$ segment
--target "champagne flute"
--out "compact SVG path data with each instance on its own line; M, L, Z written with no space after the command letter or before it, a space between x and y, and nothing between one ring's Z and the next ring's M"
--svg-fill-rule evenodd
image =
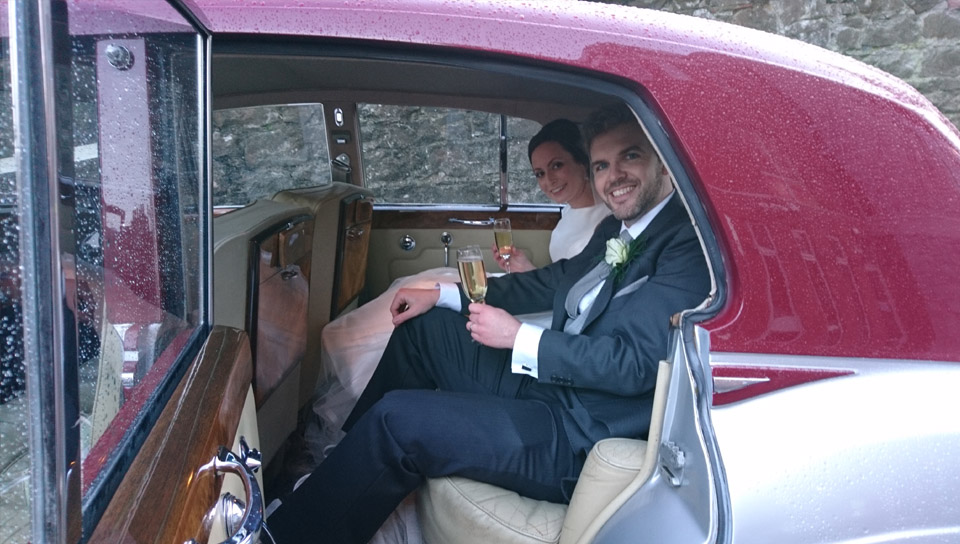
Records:
M510 260L514 246L513 241L511 226L509 218L499 218L494 220L494 231L496 244L500 255L503 259L505 264L506 272L510 274Z
M474 303L483 303L487 289L487 281L481 249L478 245L469 245L457 250L457 258L462 288L467 297Z

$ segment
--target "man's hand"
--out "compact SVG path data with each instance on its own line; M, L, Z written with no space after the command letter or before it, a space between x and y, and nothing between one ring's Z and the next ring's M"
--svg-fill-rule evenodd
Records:
M510 271L516 273L530 271L536 268L531 262L524 252L518 249L514 248L509 261ZM502 270L506 271L506 260L500 254L497 246L493 243L492 250L493 256Z
M466 326L473 339L482 344L490 347L509 349L513 348L516 336L521 324L518 320L504 310L486 304L472 303L469 307L470 315Z
M393 325L397 326L406 321L412 318L422 314L434 307L439 299L440 293L440 289L422 289L400 288L396 294L391 304L390 310L393 318Z

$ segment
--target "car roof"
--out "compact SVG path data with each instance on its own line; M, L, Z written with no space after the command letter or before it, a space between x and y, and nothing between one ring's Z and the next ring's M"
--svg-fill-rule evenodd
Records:
M674 167L688 175L722 254L727 304L707 322L713 348L722 351L954 360L960 355L960 285L950 279L960 258L960 133L930 102L903 81L853 59L801 42L723 23L643 9L583 2L464 0L182 0L213 37L213 84L214 108L338 92L337 84L321 77L290 78L310 62L317 74L344 61L340 91L400 101L473 106L497 112L523 111L539 121L563 114L578 119L604 101L636 98L649 107L677 155ZM349 70L367 62L379 70L390 70L390 54L373 58L326 55L328 44L408 53L413 76L403 78L401 67L372 85L369 74L388 75L385 71ZM523 70L548 69L618 84L627 94L561 82L556 88L537 88ZM508 63L518 69L492 73L471 64L419 62L419 54ZM487 75L471 92L469 76ZM111 1L118 6L135 6L135 2Z

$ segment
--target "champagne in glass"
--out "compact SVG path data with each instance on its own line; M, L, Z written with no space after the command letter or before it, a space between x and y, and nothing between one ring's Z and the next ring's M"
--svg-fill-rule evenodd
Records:
M487 280L481 251L479 245L470 245L457 250L458 266L461 280L461 284L465 294L474 303L483 303L487 288Z
M494 231L496 244L500 255L504 260L507 273L510 273L509 261L514 247L511 226L509 218L499 218L494 221Z

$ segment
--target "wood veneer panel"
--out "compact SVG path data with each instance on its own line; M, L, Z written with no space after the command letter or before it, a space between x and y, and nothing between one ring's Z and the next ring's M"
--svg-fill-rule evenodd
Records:
M420 210L374 210L373 229L407 228L456 230L461 229L476 229L477 226L449 222L450 217L465 220L486 220L490 218L509 217L511 221L511 227L515 230L553 230L559 220L561 214L557 211L545 212L531 212L469 211L443 210L434 211Z
M196 536L201 543L206 536L200 521L216 500L220 481L211 471L200 471L216 455L218 445L232 445L246 395L252 379L252 364L248 338L243 331L215 325L202 350L177 387L114 495L90 540L94 543L116 543L157 544L180 543Z

